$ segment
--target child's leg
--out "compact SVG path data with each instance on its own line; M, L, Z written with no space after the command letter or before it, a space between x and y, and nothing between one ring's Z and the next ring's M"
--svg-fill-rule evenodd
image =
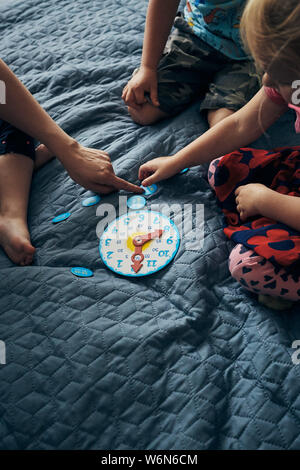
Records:
M212 127L247 104L258 91L260 87L260 80L253 61L232 61L226 64L219 72L215 74L205 98L201 105L201 111L207 112L208 120L210 127Z
M162 57L158 66L157 76L158 80L158 96L160 108L153 106L150 97L147 97L148 101L137 110L130 107L128 109L131 116L136 123L144 125L152 124L157 121L178 114L191 104L194 100L204 96L213 77L224 65L224 57L208 44L196 36L191 28L188 24L182 17L178 16L175 20L174 25L175 27L168 40Z
M238 244L231 252L229 260L229 269L233 277L248 290L258 294L275 297L285 300L294 301L300 300L300 286L298 280L291 275L286 273L285 269L276 270L273 264L264 258L240 244Z
M208 119L209 126L212 127L219 123L220 122L224 119L233 114L234 114L235 111L225 108L219 108L221 109L211 110L210 111L209 110L207 119Z
M34 140L29 136L0 119L0 244L12 261L18 264L25 265L31 264L35 250L31 243L27 223L27 208L32 175L36 153L34 147ZM39 164L45 163L50 156L48 150L41 148L37 153L39 156Z
M0 244L12 261L18 264L23 265L31 264L35 250L31 243L27 223L27 209L29 193L34 163L31 159L26 156L15 154L6 154L0 156Z
M272 308L280 310L291 307L291 304L287 301L296 301L300 300L300 287L298 279L294 279L292 275L288 275L283 268L277 272L273 264L242 245L238 244L231 252L229 260L229 268L233 277L248 290L260 295L260 299L264 296L268 298L260 300L261 302ZM208 180L211 187L215 190L215 172L219 162L224 157L220 157L212 161L209 167L208 174ZM270 298L275 299L270 301Z

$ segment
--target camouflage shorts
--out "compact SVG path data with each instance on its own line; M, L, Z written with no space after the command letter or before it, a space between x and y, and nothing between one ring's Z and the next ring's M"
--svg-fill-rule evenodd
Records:
M210 46L195 35L188 24L181 16L177 16L174 24L175 28L169 38L158 68L158 92L160 107L163 111L171 115L178 113L196 99L203 98L200 109L205 110L224 108L236 111L245 105L256 93L260 87L260 80L252 61L238 61L232 60Z

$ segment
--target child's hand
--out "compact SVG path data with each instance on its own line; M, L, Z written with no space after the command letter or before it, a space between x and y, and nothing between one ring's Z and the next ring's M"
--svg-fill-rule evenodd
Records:
M271 191L266 186L258 183L254 183L243 186L238 187L235 192L237 209L240 215L241 220L244 221L253 216L260 214L259 205L263 199L266 192Z
M139 110L142 105L147 102L145 95L145 93L149 93L153 105L157 107L160 105L158 100L157 83L157 70L145 67L142 66L126 85L123 91L122 98L127 106L129 106L135 109Z
M161 180L169 178L177 173L180 169L177 168L172 157L170 156L168 157L160 157L152 160L142 165L139 170L139 178L142 182L142 186L148 186Z
M100 150L86 148L75 142L74 147L67 152L61 160L64 166L73 180L85 188L95 192L105 194L122 189L131 192L142 193L143 189L116 176L108 154Z

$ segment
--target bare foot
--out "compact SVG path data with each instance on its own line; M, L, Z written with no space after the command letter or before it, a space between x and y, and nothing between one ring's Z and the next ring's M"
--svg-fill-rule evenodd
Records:
M35 160L35 165L34 169L36 170L40 168L49 161L54 158L54 156L48 149L44 144L41 144L36 148L35 153L36 157Z
M22 219L15 218L10 218L6 216L0 216L0 244L8 256L13 262L22 266L30 265L32 263L35 250L31 243L27 225Z

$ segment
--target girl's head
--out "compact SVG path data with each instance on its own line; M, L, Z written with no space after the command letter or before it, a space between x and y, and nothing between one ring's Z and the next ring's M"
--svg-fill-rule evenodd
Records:
M243 39L260 70L265 72L263 81L266 86L272 86L278 88L280 93L289 101L291 94L291 86L294 81L300 79L300 0L249 0L244 11L241 23L241 30Z

